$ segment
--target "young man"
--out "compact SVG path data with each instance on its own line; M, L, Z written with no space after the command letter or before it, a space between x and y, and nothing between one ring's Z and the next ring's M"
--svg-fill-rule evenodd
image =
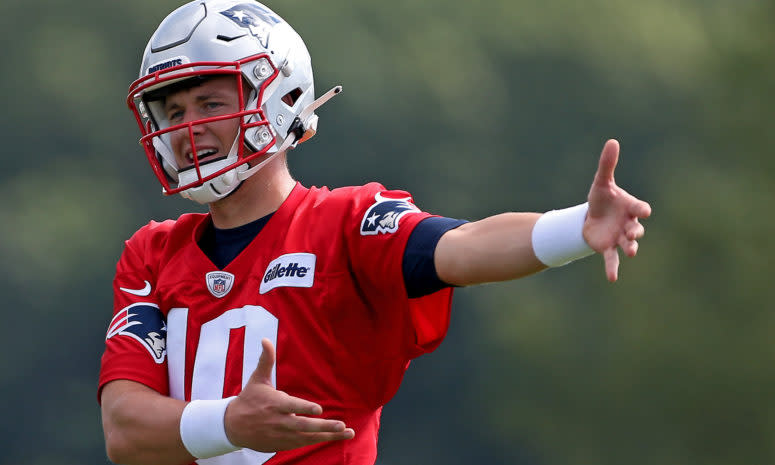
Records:
M617 280L618 248L633 257L645 230L638 220L650 215L650 207L615 185L613 177L619 150L617 141L606 142L586 205L545 213L505 213L471 223L420 212L407 192L391 191L376 183L339 189L305 188L291 177L286 164L287 151L315 134L317 119L314 110L340 90L336 87L315 101L312 71L307 48L292 28L268 8L250 0L196 0L168 15L151 38L143 56L140 79L131 86L127 102L136 115L148 159L167 194L177 193L209 206L209 214L189 214L161 223L151 222L128 239L114 279L114 317L108 329L98 389L108 456L116 463L155 465L197 463L220 464L374 464L381 407L395 394L410 359L434 350L446 335L453 287L519 278L596 252L604 254L607 279Z

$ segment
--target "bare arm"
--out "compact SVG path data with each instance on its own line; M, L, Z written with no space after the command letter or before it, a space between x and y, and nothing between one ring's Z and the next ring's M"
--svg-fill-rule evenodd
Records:
M229 440L233 445L264 452L285 450L328 441L354 438L354 431L346 426L342 421L309 417L305 415L321 415L322 409L318 404L294 397L275 389L271 383L271 374L275 359L274 346L265 338L258 366L240 394L227 407L224 417L224 426ZM112 462L129 465L178 465L193 462L194 458L185 448L180 436L180 418L187 403L167 397L139 383L126 380L115 380L104 386L101 399L104 434L108 456Z
M446 283L461 286L489 282L509 280L523 277L542 270L547 267L537 259L533 251L531 239L532 228L541 214L535 213L504 213L462 225L445 233L438 242L434 257L437 272L440 279Z
M542 270L547 267L535 256L532 239L533 228L541 214L535 213L504 213L466 224L445 233L438 242L435 252L434 261L439 278L446 283L460 286L520 278ZM618 161L619 145L616 140L608 140L605 145L600 156L597 170L588 195L589 209L583 225L583 238L592 250L603 255L606 275L610 281L617 281L619 263L618 248L622 249L627 256L634 257L638 249L638 240L646 233L639 220L650 216L651 208L649 204L636 198L617 186L614 180L614 170Z
M180 438L179 430L180 416L186 404L182 401L163 396L154 390L140 383L126 380L115 380L104 386L101 399L103 428L108 456L112 462L130 465L137 464L185 464L193 462L194 458L185 449Z

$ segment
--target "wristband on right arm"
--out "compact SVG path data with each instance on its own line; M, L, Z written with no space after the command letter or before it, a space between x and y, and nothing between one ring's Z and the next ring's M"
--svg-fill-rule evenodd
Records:
M208 400L195 400L186 405L183 411L180 422L180 434L183 444L188 452L198 459L204 459L226 454L241 449L230 442L225 432L224 417L227 406L236 396L224 399Z

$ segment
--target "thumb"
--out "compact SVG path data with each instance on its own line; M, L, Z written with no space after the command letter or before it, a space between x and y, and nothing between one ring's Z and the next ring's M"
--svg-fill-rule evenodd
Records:
M257 367L251 376L250 382L254 382L272 385L271 378L272 372L275 362L275 349L271 341L264 337L261 342L262 344L262 350Z
M602 186L614 181L614 172L618 161L620 148L618 141L614 139L610 139L605 144L600 156L598 168L594 178L593 184Z

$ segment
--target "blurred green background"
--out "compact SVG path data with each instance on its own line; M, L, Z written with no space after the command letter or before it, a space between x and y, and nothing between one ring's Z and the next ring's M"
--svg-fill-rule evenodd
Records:
M313 56L318 94L341 82L345 92L321 110L318 136L290 155L292 172L307 185L351 185L374 180L412 192L418 205L434 213L474 220L506 210L542 211L583 202L605 139L618 138L623 148L616 181L654 207L637 259L623 259L619 283L607 283L599 256L515 282L457 290L450 334L437 351L414 362L397 397L385 408L378 464L748 465L775 463L774 345L775 317L770 289L775 178L773 147L775 2L760 0L626 0L342 1L287 0L268 4L302 33ZM179 1L139 0L131 2L1 0L0 37L3 42L0 198L0 256L4 322L0 327L0 465L73 465L106 463L95 389L105 330L112 313L111 279L124 240L143 224L201 208L180 198L164 198L137 142L139 132L124 101L128 85L135 79L142 50L154 28Z

